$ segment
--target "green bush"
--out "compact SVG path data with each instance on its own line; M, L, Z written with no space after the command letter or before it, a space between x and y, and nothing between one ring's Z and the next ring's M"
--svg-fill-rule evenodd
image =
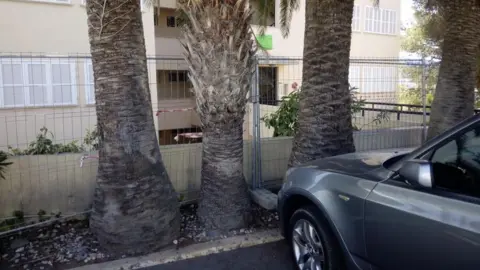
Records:
M299 108L299 98L300 88L299 88L288 95L281 98L281 104L278 109L278 110L261 118L261 119L265 124L267 128L273 128L274 130L273 137L284 136L293 136L297 129L298 114ZM352 119L356 118L355 114L361 111L365 105L365 100L357 97L358 92L356 87L350 87L351 101L351 111ZM371 123L379 124L384 120L388 120L388 114L384 112L380 112L376 118ZM359 130L362 128L353 125L353 130Z
M49 154L72 153L79 153L84 151L84 148L75 141L65 144L55 144L52 140L54 137L52 133L48 131L47 127L42 127L39 134L37 136L35 141L30 142L27 148L23 150L16 148L8 147L11 154L14 155L45 155Z
M90 148L90 150L98 150L99 146L98 137L98 130L96 125L92 132L91 131L87 129L86 134L84 140L84 144Z

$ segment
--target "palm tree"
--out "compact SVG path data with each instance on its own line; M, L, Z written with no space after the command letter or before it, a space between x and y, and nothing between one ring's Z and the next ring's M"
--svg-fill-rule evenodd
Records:
M477 24L480 20L480 6L478 0L437 0L435 3L445 22L446 27L444 35L441 61L434 99L432 105L428 134L428 138L432 138L464 119L474 114L474 91L476 83L477 62L480 40L480 29Z
M147 72L147 63L140 5L140 0L107 0L101 1L87 0L88 28L94 73L96 106L99 142L99 165L92 213L90 219L90 228L105 247L111 247L120 252L148 252L171 243L178 236L180 216L177 197L164 166L156 138Z
M299 97L300 108L298 116L298 130L294 136L293 147L288 166L295 166L319 158L347 153L355 151L353 137L352 118L350 113L351 101L348 81L350 48L351 42L351 27L354 4L354 0L306 0L305 27L303 62L303 75L302 90Z
M201 185L201 196L197 213L200 221L205 227L208 233L222 233L232 229L245 227L250 219L250 202L247 185L243 173L243 123L246 107L248 92L250 88L255 65L254 57L255 53L250 22L252 13L249 6L249 0L205 1L190 0L184 2L181 6L188 19L184 27L184 40L185 56L189 69L189 74L196 100L196 107L202 123L203 147Z
M4 152L0 150L0 179L5 179L5 175L4 175L6 171L7 166L11 165L13 163L7 161L8 157L7 153Z

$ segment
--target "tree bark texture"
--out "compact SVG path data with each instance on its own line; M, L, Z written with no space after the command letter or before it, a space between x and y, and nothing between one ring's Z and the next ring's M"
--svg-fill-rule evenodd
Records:
M99 163L92 215L90 219L90 227L102 245L119 252L136 253L145 253L170 244L178 236L180 219L178 199L169 178L162 160L153 122L153 114L148 80L147 63L140 5L139 0L87 0L87 10L92 60L94 72L96 107L100 147L99 152Z
M480 9L476 0L443 0L438 2L440 11L442 12L446 22L446 27L443 45L442 58L440 66L438 79L431 111L428 133L428 139L435 137L456 124L474 114L474 91L476 83L477 62L480 40L480 28L478 25L480 21Z
M231 115L229 123L219 122L211 122L203 127L203 141L201 187L201 196L198 211L198 216L201 222L212 236L234 229L243 228L250 222L250 200L248 192L248 187L243 174L243 116Z
M305 36L304 40L303 75L302 89L299 96L298 130L294 136L293 147L288 166L295 166L315 159L347 153L356 151L353 139L352 118L350 110L351 102L348 79L350 46L351 42L351 24L354 4L354 0L306 0Z
M236 1L191 1L181 7L188 16L188 22L184 28L184 38L185 57L189 67L189 77L192 83L196 101L196 108L202 124L203 140L203 147L201 185L201 197L197 214L199 219L206 229L208 234L213 236L234 229L245 227L250 219L250 203L248 189L243 173L243 122L245 114L248 92L251 87L252 77L255 65L252 33L250 27L251 13L248 0Z

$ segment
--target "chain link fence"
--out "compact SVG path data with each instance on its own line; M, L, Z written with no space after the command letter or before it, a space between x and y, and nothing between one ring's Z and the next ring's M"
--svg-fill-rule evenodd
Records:
M354 130L354 139L357 151L363 151L392 148L408 148L420 145L426 136L426 130L428 125L429 111L439 67L435 64L428 64L422 59L350 59L349 80L352 103L352 123ZM292 147L292 142L298 107L298 95L302 87L302 75L303 63L301 58L260 58L256 74L255 84L253 88L253 127L254 133L253 162L253 187L260 187L278 186L287 167Z
M89 55L53 56L30 54L0 54L0 150L7 154L11 165L7 166L4 179L0 179L0 235L55 219L87 214L91 208L98 164L95 101L92 63ZM350 81L355 108L352 112L356 146L359 151L387 148L412 147L421 144L428 122L428 107L434 87L436 69L424 64L421 60L377 59L352 59L350 69ZM195 110L195 101L185 61L181 58L150 56L147 62L152 104L152 112L163 159L170 178L183 203L197 199L200 185L202 150L202 133L200 119ZM244 173L247 182L254 188L278 185L286 169L292 145L292 134L288 127L276 126L268 121L283 108L294 106L295 94L301 91L303 62L301 58L287 57L259 58L253 82L244 123Z

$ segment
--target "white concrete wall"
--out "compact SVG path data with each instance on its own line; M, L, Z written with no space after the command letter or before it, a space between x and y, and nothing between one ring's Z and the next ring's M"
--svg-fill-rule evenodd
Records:
M379 7L396 11L397 24L396 25L397 31L396 35L388 35L368 33L364 31L365 17L365 6L373 6L373 0L355 0L355 5L360 6L360 30L352 32L351 57L368 58L398 58L400 51L400 27L401 9L400 0L380 1ZM281 35L279 9L280 11L280 0L276 0L276 8L277 12L275 20L275 27L267 27L266 34L272 35L273 41L273 49L268 51L269 55L275 57L302 57L303 53L303 49L305 24L305 0L300 0L300 8L293 15L290 27L290 34L286 39ZM181 36L180 30L175 28L166 28L166 16L174 16L174 9L162 9L159 21L160 25L155 27L156 47L156 51L157 55L168 56L182 56L182 51L178 40ZM253 24L253 28L257 34L259 28ZM165 5L162 1L160 6L171 8L170 5Z
M21 210L27 215L35 215L41 209L48 213L61 211L64 215L84 211L91 208L98 162L96 159L85 160L83 168L79 167L82 154L63 154L61 155L22 156L17 156L10 159L14 164L7 168L6 180L0 180L0 217L11 216L12 211ZM179 145L161 146L162 157L171 180L177 192L186 195L185 199L195 198L195 193L200 189L202 144ZM376 149L412 147L420 145L421 141L421 128L389 129L354 133L354 138L357 151L362 151ZM262 181L280 180L286 170L292 142L292 137L262 138ZM244 143L244 174L247 182L251 181L252 166L251 141L247 139Z

